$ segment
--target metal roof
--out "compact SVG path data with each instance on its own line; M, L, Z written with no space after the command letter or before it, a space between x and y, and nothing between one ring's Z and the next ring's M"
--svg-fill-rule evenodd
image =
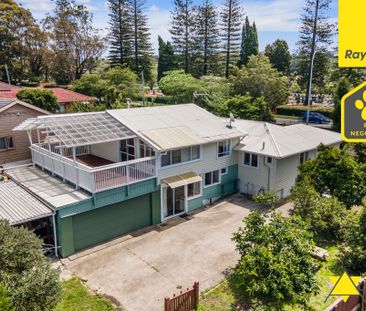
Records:
M189 184L202 181L202 177L193 172L189 172L183 174L169 177L162 179L162 182L166 184L171 188L175 188Z
M13 129L16 131L25 130L42 129L47 134L48 138L56 137L64 146L69 147L83 146L124 139L125 139L137 136L121 123L105 112L99 112L97 113L81 113L60 115L48 116L42 116L26 120L15 128Z
M196 105L192 104L182 104L178 105L162 106L125 109L109 110L106 112L146 140L159 150L165 150L179 148L186 146L188 136L192 137L192 145L197 144L206 143L244 136L245 132L239 130L234 127L228 129L227 122ZM176 136L174 141L170 135L171 131L175 132L178 127L179 131L182 137ZM166 135L161 135L166 129Z
M277 158L283 158L307 151L316 149L321 143L325 145L330 145L342 142L340 134L335 132L310 126L299 124L288 126L282 126L264 122L245 120L235 120L235 126L248 132L248 136L244 137L234 149L240 151L245 151Z
M7 169L6 172L11 178L20 183L31 192L46 202L52 207L56 209L68 205L82 201L90 198L91 196L83 190L76 190L74 186L63 182L62 180L47 173L36 167L30 166L20 167L11 169Z
M10 225L15 225L42 218L50 216L53 214L53 211L40 201L38 200L25 190L21 187L12 181L5 182L0 182L0 218L5 219L9 221Z

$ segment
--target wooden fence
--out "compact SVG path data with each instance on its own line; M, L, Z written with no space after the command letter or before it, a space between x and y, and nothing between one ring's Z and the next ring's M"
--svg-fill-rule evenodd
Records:
M199 299L199 282L195 282L193 286L193 288L189 289L188 287L186 291L182 291L178 294L173 296L172 298L168 297L165 298L165 311L189 311L196 310L198 309Z
M366 306L365 302L366 300L366 279L364 279L360 281L360 282L357 286L358 288L361 292L363 297L359 295L350 296L345 302L341 299L338 300L327 309L327 311L353 311L355 310L364 311L366 310Z

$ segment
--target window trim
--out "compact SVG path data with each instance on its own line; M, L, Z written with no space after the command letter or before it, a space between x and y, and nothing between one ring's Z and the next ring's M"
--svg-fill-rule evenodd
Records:
M216 158L218 159L227 158L225 157L230 157L232 154L232 144L231 139L223 139L225 140L221 140L216 143ZM228 141L229 143L229 154L227 154L219 155L219 143L224 142L225 142Z
M196 182L195 183L200 183L200 193L194 196L189 197L188 194L188 186L191 184L188 184L186 185L187 189L187 198L188 202L190 200L196 199L200 197L202 197L203 191L203 179L202 181ZM194 183L190 183L193 184L194 184Z
M299 162L301 165L305 163L310 159L309 155L309 151L304 151L306 152L301 152L299 155ZM302 155L303 157L303 161L301 161Z
M249 168L255 169L259 169L260 155L254 153L248 152L243 152L242 161L242 166ZM251 165L252 161L252 156L255 155L257 156L257 166L253 166ZM245 154L249 154L250 156L250 162L249 160L250 164L249 165L244 163L245 159Z
M223 175L227 175L228 173L228 167L225 167L220 169L220 174ZM226 170L225 171L223 174L222 170Z
M10 138L12 143L12 147L9 147L0 149L0 152L4 152L8 151L13 150L15 149L15 145L14 138L13 136L7 135L8 136L4 136L0 137L0 139L7 139L7 138L9 139Z
M210 171L203 173L203 176L200 177L202 177L203 185L204 188L207 188L221 184L221 169L216 170ZM213 176L213 172L216 172L214 171L218 171L218 182L209 184L210 185L206 185L205 180L205 175L209 173L211 173L211 179Z
M183 162L175 163L177 164L172 164L172 150L167 151L166 153L170 152L170 162L171 164L163 166L162 165L162 161L160 161L160 169L165 169L173 167L175 167L188 164L191 163L197 162L202 160L202 145L199 145L199 158L192 160ZM191 146L187 147L178 149L179 150L187 148L191 148L195 146ZM190 153L191 157L192 159L192 148ZM163 155L162 154L160 159L161 159Z

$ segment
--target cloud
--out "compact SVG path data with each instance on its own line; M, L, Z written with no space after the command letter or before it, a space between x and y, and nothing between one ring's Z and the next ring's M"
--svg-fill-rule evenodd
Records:
M148 17L150 30L151 30L151 40L154 50L157 51L158 49L158 34L165 40L169 40L171 37L169 30L170 26L170 19L171 15L169 10L159 8L155 5L151 5L153 6L148 7L147 12L146 12Z
M245 15L249 16L250 22L255 21L257 26L258 31L267 31L290 32L296 32L299 30L300 16L304 2L301 0L276 0L268 2L256 1L251 0L244 5Z

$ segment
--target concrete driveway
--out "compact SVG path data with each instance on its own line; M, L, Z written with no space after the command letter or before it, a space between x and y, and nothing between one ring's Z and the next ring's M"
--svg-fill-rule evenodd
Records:
M231 240L232 234L242 223L242 219L255 207L254 203L244 200L242 196L236 195L228 200L184 218L179 217L165 224L149 228L121 238L70 257L62 261L67 269L74 273L87 282L88 287L111 298L124 310L132 311L149 310L163 310L164 297L179 292L179 288L186 288L192 286L194 281L199 281L201 291L206 289L218 283L223 277L228 267L235 265L238 259L234 244Z

